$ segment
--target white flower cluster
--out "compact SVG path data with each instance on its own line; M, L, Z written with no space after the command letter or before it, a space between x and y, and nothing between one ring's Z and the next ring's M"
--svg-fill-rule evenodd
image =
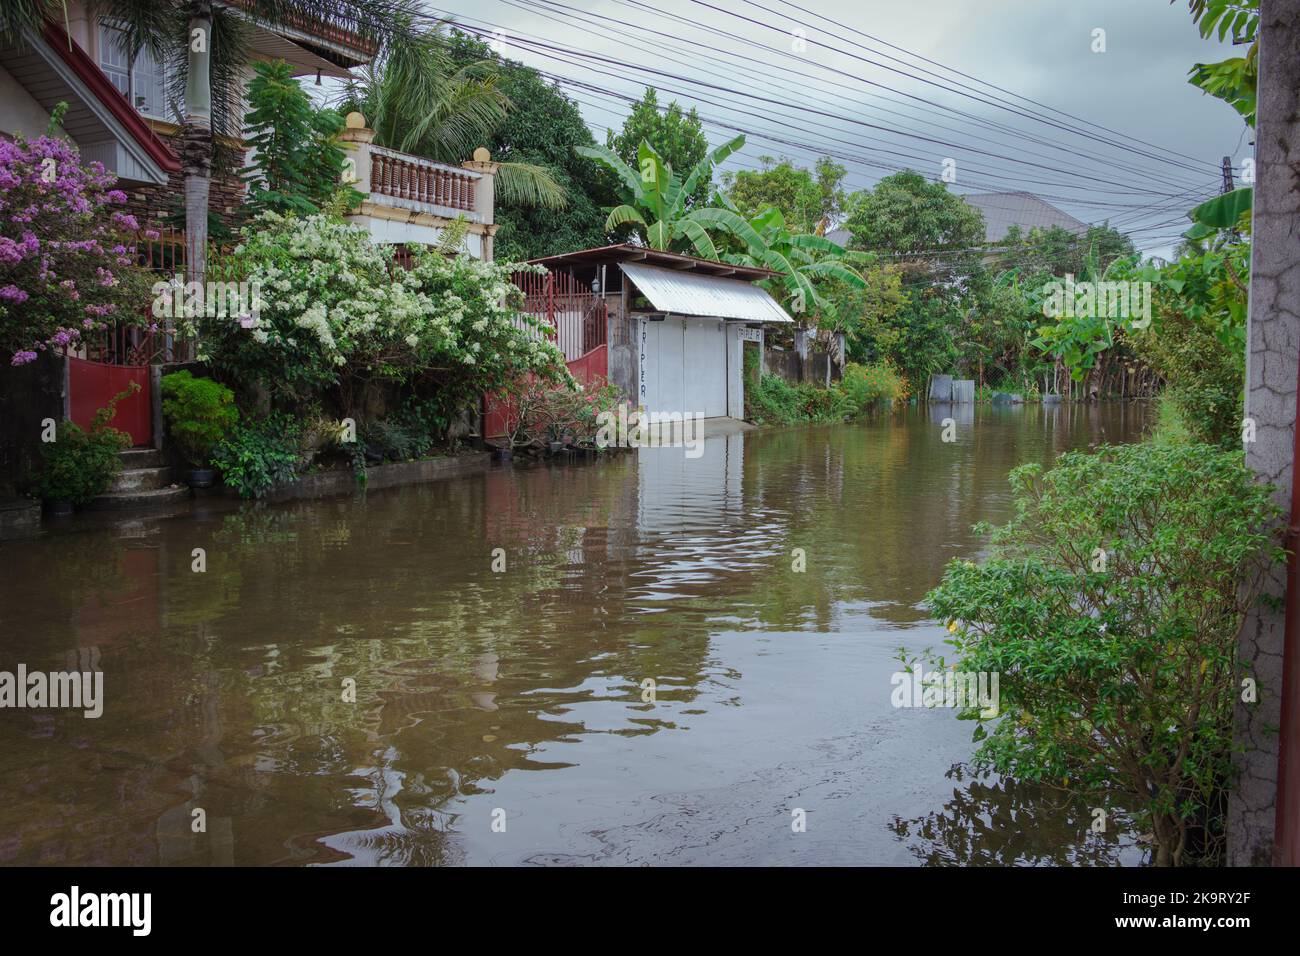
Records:
M287 357L339 366L373 360L414 366L455 363L466 366L507 362L517 371L563 367L563 356L553 344L527 332L528 321L517 312L522 295L511 279L520 266L489 264L467 256L448 257L430 250L416 253L410 271L403 273L393 265L391 249L374 243L366 232L325 216L296 219L268 213L257 220L257 231L235 250L236 261L248 279L260 281L265 302L259 320L244 327L256 344L291 352Z

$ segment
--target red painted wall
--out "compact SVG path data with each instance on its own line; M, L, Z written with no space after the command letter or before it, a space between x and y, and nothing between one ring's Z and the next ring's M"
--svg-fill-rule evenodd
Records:
M607 345L602 344L576 359L566 363L570 372L577 381L586 387L596 381L606 379L608 375L608 352ZM509 408L509 400L503 396L487 396L485 401L484 430L484 438L496 438L505 436L507 429L506 421Z

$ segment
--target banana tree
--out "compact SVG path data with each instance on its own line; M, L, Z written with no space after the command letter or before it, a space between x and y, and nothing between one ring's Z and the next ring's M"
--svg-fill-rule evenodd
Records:
M780 209L770 205L748 220L749 227L759 236L760 242L749 246L744 252L725 255L725 260L738 264L758 266L774 270L781 274L771 281L787 309L798 317L812 311L818 317L814 325L828 331L844 331L846 316L840 315L835 300L823 294L827 282L841 283L855 289L866 289L867 283L857 267L866 263L866 254L852 252L821 235L790 232ZM736 208L725 195L719 194L714 200L734 213Z
M762 249L762 239L749 223L734 209L708 207L686 210L686 202L701 183L711 180L713 168L744 145L745 137L740 135L716 148L694 166L683 181L648 142L643 140L638 150L638 169L633 169L611 150L601 146L577 147L578 154L604 164L616 175L623 192L623 203L610 210L604 227L610 232L631 224L650 248L667 251L689 250L702 257L716 260L720 258L719 250L710 234L710 230L718 230L733 236L756 253Z

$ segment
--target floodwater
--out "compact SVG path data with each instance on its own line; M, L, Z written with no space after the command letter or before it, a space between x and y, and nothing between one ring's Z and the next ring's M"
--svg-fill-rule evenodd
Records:
M1051 793L969 773L972 725L945 709L894 709L890 701L898 648L939 648L946 632L920 605L949 559L980 554L972 523L1009 516L1008 471L1023 461L1048 462L1063 449L1137 439L1145 425L1142 406L1060 407L907 410L860 425L754 431L708 438L699 459L673 448L645 449L592 464L495 468L486 474L350 497L272 506L198 507L187 517L109 521L81 518L32 538L0 543L0 671L100 668L106 701L98 720L70 710L0 709L0 864L360 864L1136 864L1141 845L1118 824L1091 835L1091 814ZM940 418L956 418L956 442L942 442ZM206 571L193 571L194 548L204 549Z

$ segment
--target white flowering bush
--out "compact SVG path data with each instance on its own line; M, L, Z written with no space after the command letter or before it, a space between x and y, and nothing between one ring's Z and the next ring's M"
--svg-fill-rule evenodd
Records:
M245 229L242 241L228 258L216 265L210 278L246 280L259 291L251 315L198 319L200 356L228 376L288 400L309 400L336 389L341 407L353 408L365 385L384 382L408 385L434 397L449 414L531 372L558 381L569 378L561 352L541 333L537 321L519 312L523 294L510 280L518 264L487 264L463 255L450 257L429 249L416 253L409 272L394 265L392 247L374 244L368 233L326 214L299 219L266 212Z

